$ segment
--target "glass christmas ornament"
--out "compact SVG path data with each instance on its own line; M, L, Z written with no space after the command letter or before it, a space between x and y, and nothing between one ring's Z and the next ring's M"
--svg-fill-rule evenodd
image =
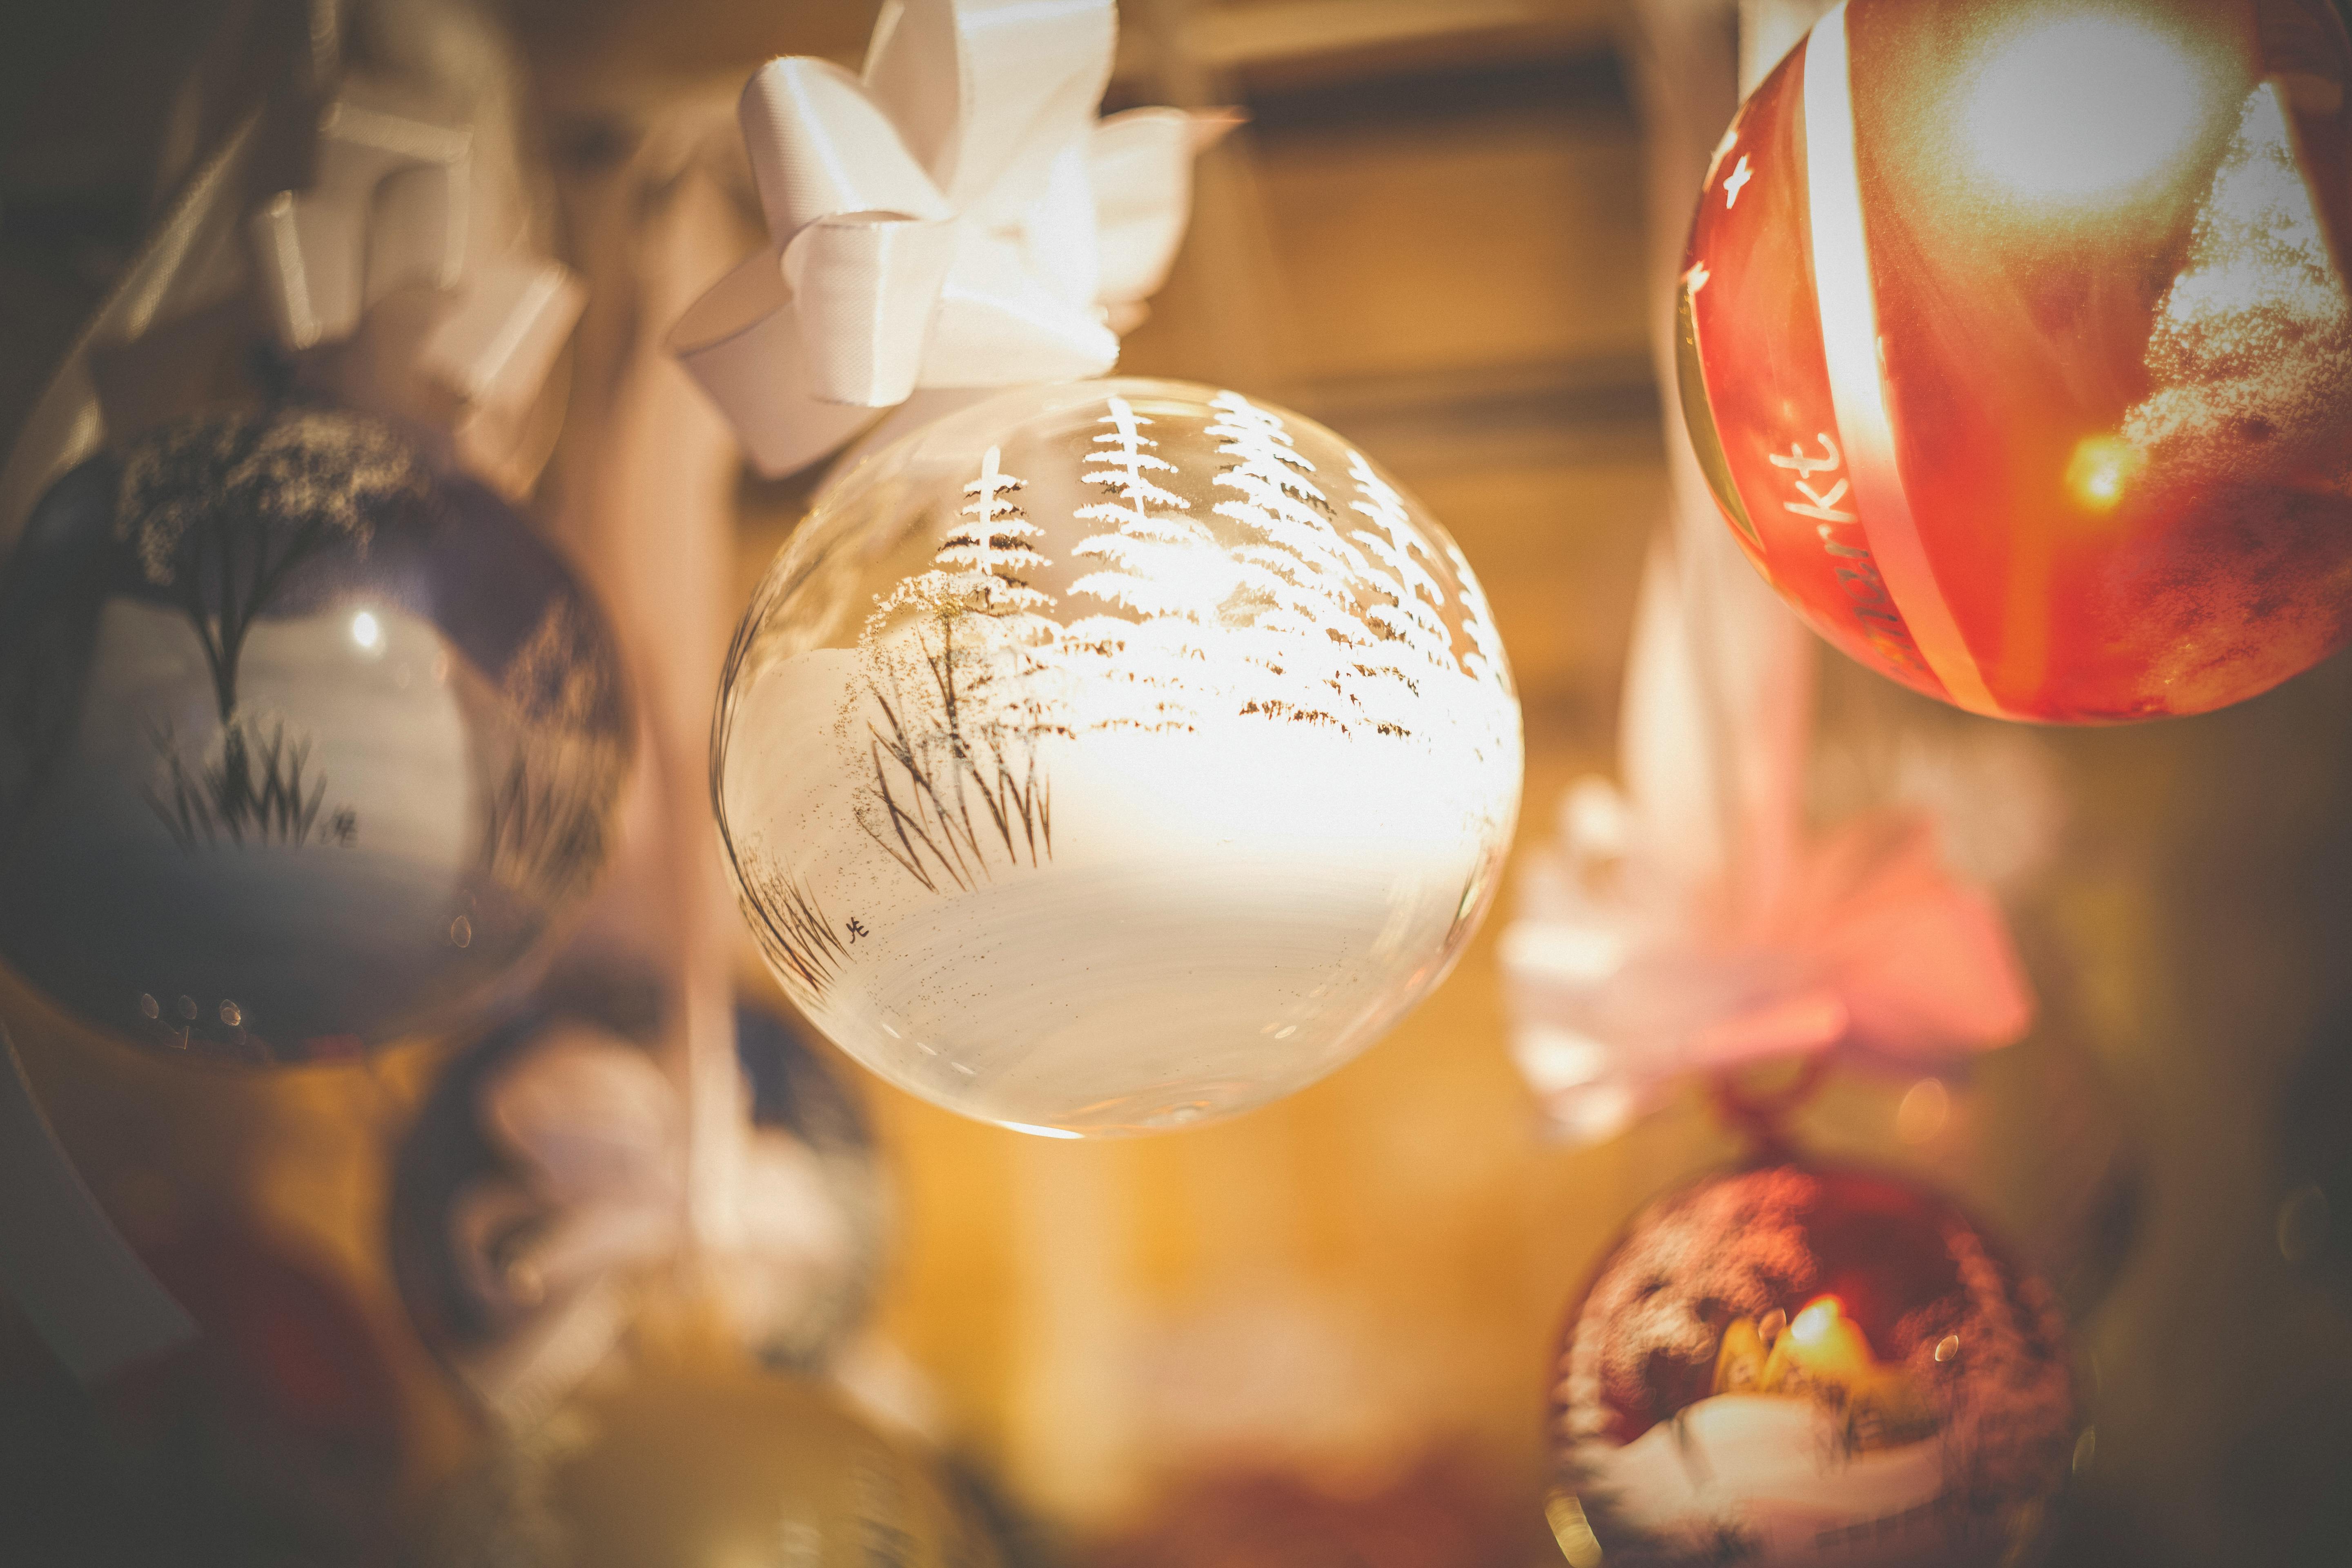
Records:
M648 1289L670 1276L686 1247L687 1121L675 1088L649 1051L660 988L650 976L599 994L563 995L484 1036L446 1070L403 1143L395 1167L390 1228L394 1277L419 1335L484 1407L509 1419L526 1419L552 1406L607 1357ZM744 1348L773 1365L818 1365L862 1318L878 1277L885 1231L881 1174L868 1128L840 1079L778 1017L748 1005L736 1010L736 1042L749 1117L731 1173L732 1239L723 1253L708 1246L698 1263L721 1316Z
M525 955L603 865L634 740L617 653L602 614L564 565L505 504L471 481L436 474L393 427L365 416L300 405L167 425L65 473L37 506L0 580L0 956L47 994L95 1024L152 1047L245 1063L284 1063L345 1056L433 1020Z
M995 1568L995 1546L926 1458L873 1430L820 1386L792 1378L718 1365L662 1366L611 1379L546 1418L509 1431L436 1499L404 1562L411 1568L501 1568L522 1563L585 1568L773 1563L842 1568L887 1563L905 1568Z
M985 1121L1061 1135L1141 1131L1232 1115L1302 1087L1362 1049L1445 973L1486 907L1517 808L1521 765L1517 700L1482 593L1455 545L1374 466L1323 427L1225 391L1174 383L1116 380L1012 391L940 421L869 458L827 492L771 570L739 634L725 678L713 754L717 804L737 889L770 963L804 1013L854 1058L912 1092Z
M1603 1262L1568 1325L1554 1405L1558 1473L1550 1520L1570 1563L1654 1565L1852 1563L1872 1568L1990 1568L2035 1539L2070 1465L2076 1425L2064 1329L2049 1290L2017 1271L1951 1203L1903 1179L1850 1170L1772 1163L1706 1179L1653 1204Z
M1680 292L1682 399L1701 465L1742 548L1787 600L1834 646L1894 679L1979 713L2054 722L2109 722L2210 710L2267 689L2343 646L2352 618L2352 303L2343 269L2352 221L2351 51L2335 8L2319 0L1852 0L1827 16L1748 100L1717 152L1699 203Z

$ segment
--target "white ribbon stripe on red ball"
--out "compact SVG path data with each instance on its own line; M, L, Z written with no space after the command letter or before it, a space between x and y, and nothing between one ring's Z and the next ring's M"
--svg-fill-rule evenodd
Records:
M1232 122L1230 117L1150 108L1096 119L1113 58L1117 21L1111 0L891 0L877 26L862 76L817 58L773 59L753 76L741 99L740 121L772 244L718 283L679 321L671 341L682 362L735 425L755 465L774 476L823 458L919 388L992 387L1101 374L1117 362L1118 328L1140 317L1139 302L1163 282L1188 220L1192 157Z
M273 332L289 355L352 343L333 389L372 411L457 425L477 411L513 418L534 398L585 305L584 289L569 269L517 244L501 244L499 231L514 229L476 187L471 132L415 117L387 94L353 82L321 114L310 186L275 195L249 220L259 291ZM443 404L438 421L425 401Z

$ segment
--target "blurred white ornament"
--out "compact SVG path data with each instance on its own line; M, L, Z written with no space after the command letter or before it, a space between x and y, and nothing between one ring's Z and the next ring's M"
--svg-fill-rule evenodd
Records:
M770 573L736 641L713 752L718 809L740 895L769 961L807 1015L853 1057L913 1092L974 1117L1062 1137L1147 1131L1234 1114L1298 1089L1362 1050L1444 974L1485 910L1517 807L1521 760L1517 701L1482 594L1455 545L1358 452L1314 424L1203 386L1124 379L1013 391L932 426L866 461L824 498Z
M645 1298L688 1253L687 1119L677 1092L615 997L561 996L479 1040L443 1078L400 1152L391 1218L395 1276L419 1333L485 1407L509 1422L527 1422L559 1405L611 1352ZM697 1270L726 1332L769 1364L811 1370L826 1363L865 1312L879 1271L887 1208L873 1144L857 1106L820 1056L781 1019L748 1005L736 1009L734 1036L748 1117L721 1200L738 1221L725 1244L702 1243Z

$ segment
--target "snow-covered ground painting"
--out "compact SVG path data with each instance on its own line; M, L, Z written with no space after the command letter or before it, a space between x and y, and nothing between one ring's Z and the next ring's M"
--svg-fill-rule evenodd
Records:
M2046 1288L2012 1271L1950 1205L1893 1177L1770 1164L1710 1180L1669 1196L1641 1217L1602 1268L1571 1324L1557 1396L1560 1489L1611 1564L1971 1568L2000 1563L2036 1530L2072 1452L2074 1411L2063 1328Z
M1360 1049L1444 973L1483 910L1517 804L1517 703L1482 594L1458 550L1367 459L1319 427L1232 394L1140 381L1015 393L965 412L869 460L835 489L774 569L739 639L723 701L716 763L723 828L753 928L795 998L845 1049L915 1091L990 1120L1051 1131L1127 1131L1229 1114L1302 1085Z

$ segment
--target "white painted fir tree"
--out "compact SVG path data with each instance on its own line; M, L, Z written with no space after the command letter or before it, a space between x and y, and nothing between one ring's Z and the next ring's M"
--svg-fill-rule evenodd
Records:
M1470 644L1470 651L1462 658L1465 670L1481 684L1502 693L1508 690L1507 663L1501 639L1488 620L1485 598L1469 563L1457 545L1447 540L1444 547L1459 585L1462 612L1462 633Z
M1187 515L1191 504L1153 477L1177 471L1141 431L1152 422L1115 395L1099 423L1111 427L1095 437L1083 479L1109 490L1109 499L1076 509L1075 518L1112 526L1076 545L1070 553L1102 564L1072 584L1071 593L1101 600L1134 617L1098 614L1076 621L1062 634L1065 647L1102 661L1086 696L1094 721L1115 727L1178 729L1191 726L1204 703L1214 703L1213 645L1221 635L1218 611L1232 584L1232 571L1205 529Z
M1358 492L1349 509L1372 522L1375 528L1353 530L1350 536L1396 580L1394 605L1372 605L1365 613L1368 621L1412 657L1404 660L1406 683L1422 695L1421 679L1433 671L1454 676L1462 672L1454 656L1452 635L1443 617L1444 590L1425 565L1430 560L1425 543L1412 528L1401 494L1373 471L1361 454L1349 450L1349 476Z
M1401 705L1380 684L1402 679L1380 645L1386 639L1364 616L1356 589L1372 572L1363 555L1331 526L1326 499L1311 479L1312 465L1298 452L1279 417L1229 391L1213 399L1220 416L1206 428L1222 442L1217 451L1234 460L1214 479L1216 486L1237 493L1213 509L1255 536L1234 551L1240 605L1250 613L1249 625L1234 632L1243 649L1242 710L1290 720L1384 731L1401 731Z

